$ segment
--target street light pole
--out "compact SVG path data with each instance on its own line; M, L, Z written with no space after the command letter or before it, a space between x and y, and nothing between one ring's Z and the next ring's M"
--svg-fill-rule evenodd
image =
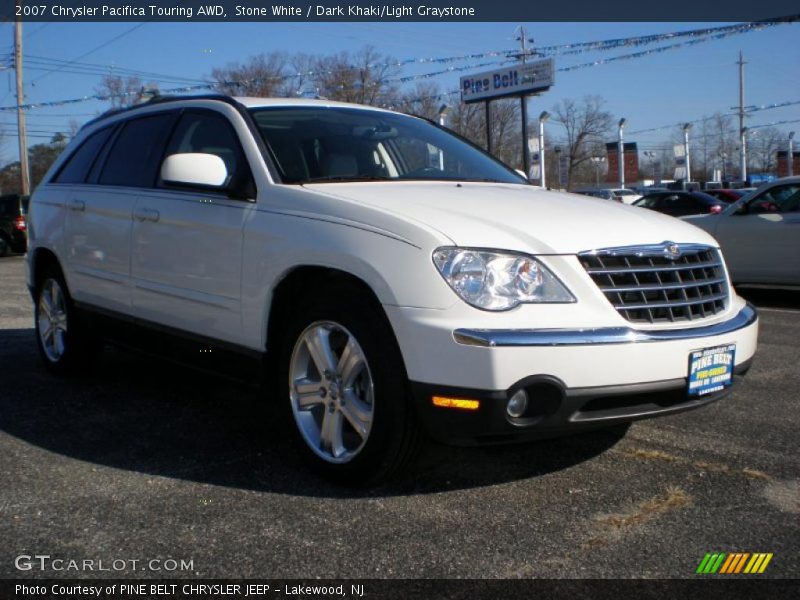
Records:
M741 150L740 154L741 160L740 170L741 176L741 180L746 183L747 177L747 147L746 149L748 127L742 127L740 131L740 145Z
M685 166L686 172L686 181L687 183L691 182L691 169L690 165L689 142L689 132L692 127L692 123L687 123L683 125L684 139Z
M789 176L793 176L793 140L795 135L795 131L791 131L788 138L787 175Z
M543 111L539 117L539 159L540 181L540 186L544 188L546 187L545 163L544 130L544 123L549 119L550 115L547 111Z
M618 176L621 189L625 187L624 153L624 147L623 132L626 122L626 118L620 118L618 125Z
M439 109L439 124L441 127L445 127L446 118L450 110L450 106L447 104L442 104ZM438 153L439 163L439 169L444 172L444 152L440 149Z

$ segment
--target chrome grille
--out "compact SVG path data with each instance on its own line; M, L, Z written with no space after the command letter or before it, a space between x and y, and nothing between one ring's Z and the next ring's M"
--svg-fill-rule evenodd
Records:
M690 321L712 316L724 310L728 301L728 286L720 254L716 249L707 246L683 245L666 242L659 245L616 248L582 253L578 257L592 279L619 313L629 321L649 323Z

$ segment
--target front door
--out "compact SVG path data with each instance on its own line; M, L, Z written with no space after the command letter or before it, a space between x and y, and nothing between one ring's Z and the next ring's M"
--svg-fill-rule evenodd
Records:
M134 210L131 262L134 312L137 317L208 337L233 342L241 341L241 290L243 234L245 223L254 213L256 204L248 200L231 199L223 191L177 188L159 181L156 188L142 193ZM230 180L251 175L235 131L223 114L209 110L187 110L181 116L168 143L164 156L181 153L204 153L218 155L225 162Z

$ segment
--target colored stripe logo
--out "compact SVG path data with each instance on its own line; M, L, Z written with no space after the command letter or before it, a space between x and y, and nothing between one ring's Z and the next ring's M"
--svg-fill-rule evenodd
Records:
M695 574L763 574L767 566L773 557L773 553L758 553L736 552L731 553L717 552L712 553L707 553L698 566Z

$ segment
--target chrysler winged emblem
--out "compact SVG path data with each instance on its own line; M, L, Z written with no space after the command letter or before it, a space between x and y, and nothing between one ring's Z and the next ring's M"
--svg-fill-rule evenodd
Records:
M679 245L674 242L668 241L663 242L663 252L665 257L672 260L675 260L681 256L681 250Z

